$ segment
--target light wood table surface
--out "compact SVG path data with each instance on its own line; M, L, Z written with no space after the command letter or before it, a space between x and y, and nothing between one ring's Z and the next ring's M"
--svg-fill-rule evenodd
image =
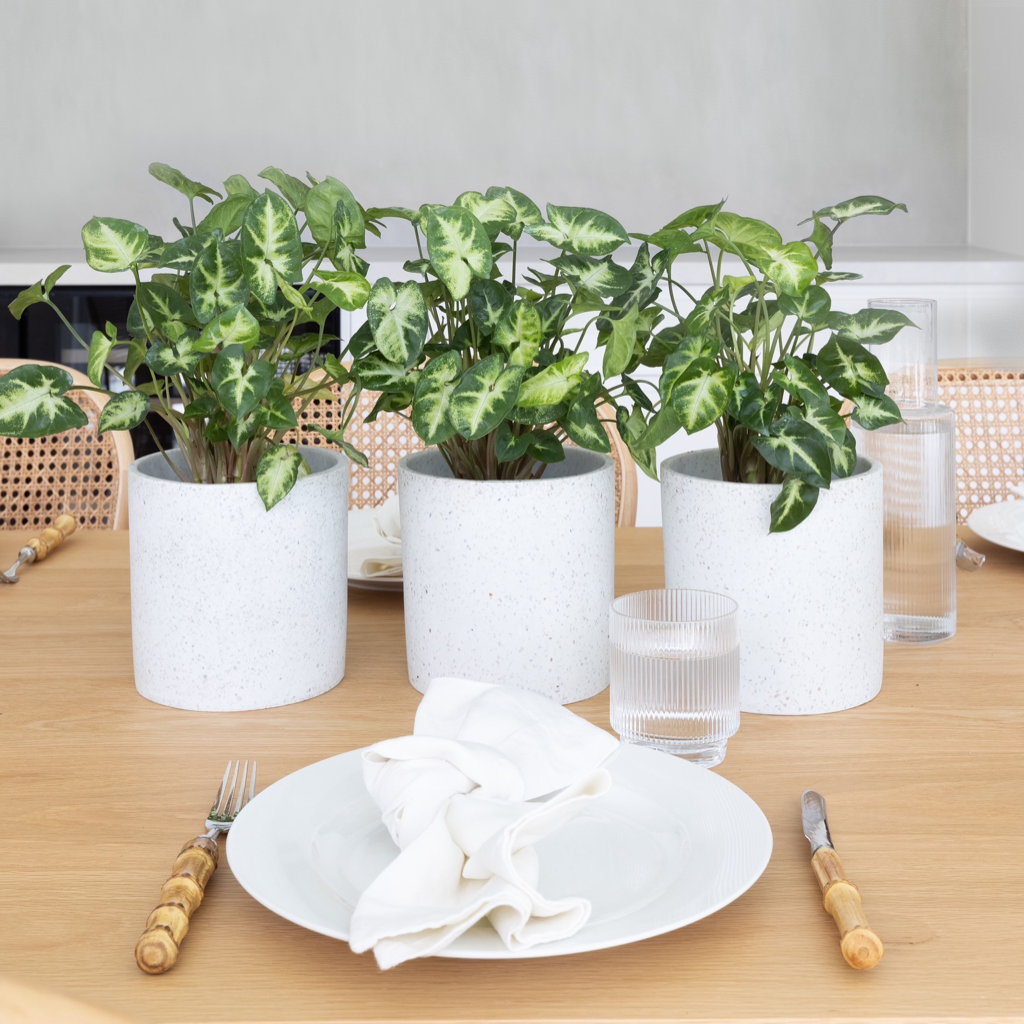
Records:
M16 981L63 992L140 1021L439 1021L1024 1019L1024 558L965 535L990 559L979 573L959 573L959 630L952 641L923 649L887 648L883 694L867 706L831 716L782 718L746 715L719 771L758 801L775 832L774 855L762 879L732 906L688 928L630 946L573 957L516 961L419 960L382 974L371 957L274 917L239 889L223 857L172 972L145 977L133 963L133 945L180 845L198 831L227 758L258 757L263 786L316 760L410 730L418 695L406 681L401 595L351 591L347 677L334 691L301 705L232 715L188 713L156 706L137 696L132 679L126 534L80 533L45 563L25 568L21 584L0 588L0 971ZM799 795L809 785L826 795L836 844L887 950L874 972L855 973L841 959L835 925L822 909L799 819ZM632 529L617 533L618 591L662 585L661 531ZM316 604L312 594L302 605L277 610L296 622L296 643ZM607 726L607 694L574 707L593 722ZM19 533L0 534L11 556L24 540Z

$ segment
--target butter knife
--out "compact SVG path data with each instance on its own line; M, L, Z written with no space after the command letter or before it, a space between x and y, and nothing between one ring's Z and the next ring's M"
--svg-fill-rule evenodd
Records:
M870 927L862 908L860 893L856 886L846 879L839 856L833 845L828 825L824 797L812 790L805 790L801 799L803 830L812 847L812 866L823 895L823 906L835 921L841 936L841 951L847 963L856 969L866 970L874 967L882 957L884 949L881 939Z

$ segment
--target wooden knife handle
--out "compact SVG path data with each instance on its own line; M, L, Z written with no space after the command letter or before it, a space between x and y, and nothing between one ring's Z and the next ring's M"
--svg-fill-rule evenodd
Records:
M880 960L884 951L883 943L877 934L871 929L863 910L859 891L855 885L846 879L840 859L835 850L828 847L820 847L812 856L812 865L823 894L823 906L835 921L841 935L841 951L847 963L856 969L865 970L873 968Z
M189 920L202 901L206 885L218 864L219 850L217 840L204 835L195 838L186 843L175 860L170 877L161 888L160 902L147 919L146 928L135 947L135 955L138 966L147 974L161 974L175 965L181 943L189 927Z
M77 529L77 521L73 516L65 514L57 517L54 521L53 525L42 530L38 538L31 538L26 545L34 550L35 554L34 561L43 561L49 553L59 547L62 542Z

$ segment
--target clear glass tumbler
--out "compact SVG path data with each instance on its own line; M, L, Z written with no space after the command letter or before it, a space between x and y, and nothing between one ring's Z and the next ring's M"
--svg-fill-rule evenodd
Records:
M731 597L703 590L672 589L644 591L623 596L612 602L610 617L610 724L624 741L645 745L683 757L708 768L723 761L729 737L737 731L740 725L738 607Z

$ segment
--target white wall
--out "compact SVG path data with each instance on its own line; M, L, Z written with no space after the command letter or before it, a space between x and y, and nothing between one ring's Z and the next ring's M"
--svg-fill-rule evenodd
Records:
M690 205L729 196L731 208L776 222L787 233L812 208L870 191L908 202L912 215L856 221L843 230L846 243L953 244L966 242L966 0L375 0L177 0L173 4L128 0L4 0L0 5L0 147L0 247L76 246L80 225L93 214L131 217L164 234L181 206L173 193L146 176L148 162L162 160L216 186L229 173L255 174L267 164L343 178L365 204L449 201L463 189L513 183L538 200L605 207L634 230L650 230Z
M1024 255L1024 83L1020 70L1021 50L1024 45L1024 2L1020 0L970 0L969 9L969 238L970 244Z

